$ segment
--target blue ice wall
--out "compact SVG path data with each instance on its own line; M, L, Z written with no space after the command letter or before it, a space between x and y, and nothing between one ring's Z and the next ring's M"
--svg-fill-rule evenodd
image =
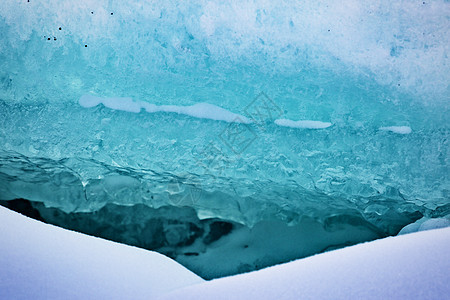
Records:
M143 204L156 208L167 205L192 206L200 218L216 217L250 225L269 218L294 223L306 215L322 221L331 216L346 214L359 215L390 235L410 221L404 213L448 214L450 200L449 161L449 51L450 6L447 1L265 1L182 1L24 1L2 0L0 9L0 199L24 198L69 212L98 210L108 203L123 205ZM252 122L227 122L214 119L210 110L200 113L188 107L200 103L209 103ZM80 100L83 94L115 100L87 108ZM314 128L309 121L332 124L325 128ZM129 107L137 104L141 111L135 114ZM153 103L158 109L144 109Z

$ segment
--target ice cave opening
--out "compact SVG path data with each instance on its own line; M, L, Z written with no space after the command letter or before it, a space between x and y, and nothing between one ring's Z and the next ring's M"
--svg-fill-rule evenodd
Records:
M427 1L311 1L272 3L260 0L235 2L205 1L126 1L90 0L77 2L53 0L43 2L2 0L0 10L0 205L57 226L164 253L206 279L241 273L357 243L398 234L402 228L422 218L438 218L450 215L449 144L450 65L448 57L450 4L445 0Z

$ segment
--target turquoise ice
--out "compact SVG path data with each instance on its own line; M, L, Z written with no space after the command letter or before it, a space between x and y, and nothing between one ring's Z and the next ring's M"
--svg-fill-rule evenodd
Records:
M0 200L27 199L45 216L44 208L55 209L68 215L122 210L131 215L148 212L134 221L141 228L151 219L173 214L171 219L186 220L209 233L214 220L229 222L240 228L265 228L270 224L293 227L315 222L331 233L344 228L364 228L368 233L320 246L308 246L308 255L338 245L399 233L402 227L423 217L442 217L450 213L449 146L449 22L450 4L446 1L347 1L343 3L328 1L285 1L277 4L259 0L238 2L202 1L175 3L164 1L24 1L2 0L0 11ZM175 227L168 222L165 241L174 247L189 240L186 227ZM49 213L46 221L58 223ZM126 236L126 242L142 245Z

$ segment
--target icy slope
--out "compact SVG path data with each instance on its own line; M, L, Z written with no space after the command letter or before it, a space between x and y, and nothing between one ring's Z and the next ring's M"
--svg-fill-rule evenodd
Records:
M172 260L160 254L84 235L39 222L28 218L0 206L0 299L153 299L157 296L172 290L185 286L202 282L203 280Z
M444 228L387 238L325 253L258 271L214 280L193 286L184 288L163 296L159 299L450 299L450 228Z

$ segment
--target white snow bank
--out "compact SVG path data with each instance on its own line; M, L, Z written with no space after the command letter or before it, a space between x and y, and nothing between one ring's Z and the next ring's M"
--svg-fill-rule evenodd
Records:
M166 292L185 286L202 282L203 280L174 261L158 253L116 243L74 232L40 222L23 216L0 206L0 299L152 299Z
M450 291L450 228L446 228L387 238L333 251L254 272L210 281L201 284L180 289L163 296L159 299L449 299Z
M209 299L446 299L450 293L450 228L425 231L383 239L329 252L254 272L205 282L197 276L170 259L157 253L103 240L42 223L0 207L0 299Z
M287 119L278 119L274 121L276 125L287 127L297 128L314 129L323 129L332 126L332 124L328 122L315 121L307 120L295 121Z
M380 127L379 130L385 131L389 131L400 134L409 134L413 131L412 130L410 127L406 126L390 126L388 127Z
M162 112L175 113L182 114L198 118L208 119L229 122L234 122L248 124L252 122L244 116L236 114L215 105L207 103L200 103L190 106L164 105L156 105L141 101L135 101L131 98L127 97L117 97L103 98L90 95L83 95L79 100L80 105L86 108L90 108L101 104L111 109L124 111L138 113L143 109L149 113Z
M450 214L442 218L430 218L424 217L420 219L413 223L406 226L400 230L399 235L416 232L428 230L441 228L450 227Z

